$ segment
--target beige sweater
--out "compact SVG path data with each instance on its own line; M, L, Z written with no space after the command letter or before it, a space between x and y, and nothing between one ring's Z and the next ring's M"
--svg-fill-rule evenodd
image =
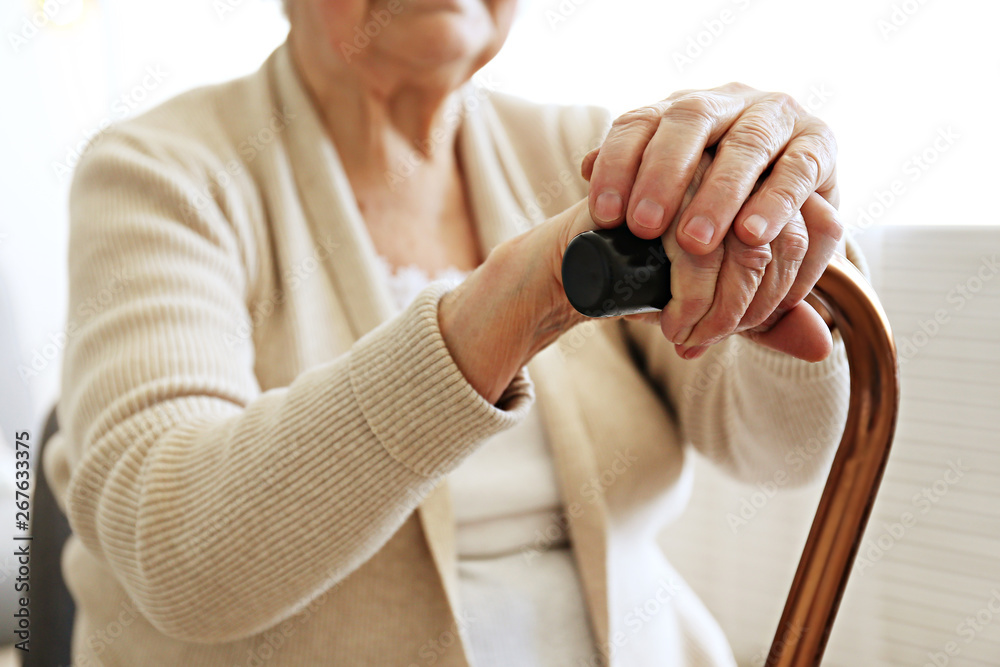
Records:
M518 422L536 396L551 444L593 632L614 664L728 664L732 657L715 623L662 557L655 543L656 531L684 508L691 481L684 451L689 443L744 480L770 479L779 470L800 481L823 465L825 454L799 459L792 449L813 438L832 446L845 416L848 381L842 346L825 362L809 365L735 337L692 362L680 361L654 328L611 321L583 324L536 357L494 407L473 391L449 355L436 323L440 288L428 288L398 317L374 269L375 253L339 162L282 46L257 72L240 80L187 93L113 130L90 149L78 168L71 195L70 320L59 415L63 429L46 456L45 469L75 531L64 553L64 571L79 608L74 643L75 665L466 665L460 634L472 622L456 607L454 537L446 477L486 437ZM609 118L598 108L539 106L470 86L459 144L483 251L586 196L578 159L603 138Z

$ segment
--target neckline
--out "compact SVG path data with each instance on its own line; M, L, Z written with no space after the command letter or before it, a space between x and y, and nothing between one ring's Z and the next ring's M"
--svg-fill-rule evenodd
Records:
M315 238L328 240L334 251L323 266L341 300L349 327L358 338L394 315L393 301L384 280L380 280L375 248L334 144L328 135L293 62L285 42L276 49L269 61L274 106L285 108L295 120L282 135L282 147L288 151L289 166L299 184L306 216ZM494 91L483 88L473 79L463 85L461 94L464 101L456 141L465 174L481 254L484 258L499 243L521 232L516 222L531 218L523 210L520 182L516 164L505 164L512 159L503 128L489 102Z
M449 265L431 273L415 263L409 263L401 265L392 264L384 255L377 253L375 255L376 260L384 271L388 274L396 277L409 275L418 276L424 279L428 283L455 275L467 276L473 271L460 269L453 265Z
M375 258L378 270L391 299L398 310L404 310L421 291L431 284L437 282L444 282L453 287L463 281L471 272L452 266L448 266L432 273L415 264L407 264L399 266L393 265L383 255L376 253Z

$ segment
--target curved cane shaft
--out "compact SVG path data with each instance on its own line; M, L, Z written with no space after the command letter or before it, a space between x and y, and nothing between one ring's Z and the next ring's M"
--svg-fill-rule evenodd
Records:
M836 255L811 293L827 308L843 337L850 369L850 401L845 430L831 468L766 664L770 667L810 667L819 664L883 474L895 428L899 395L896 353L888 321L875 294L860 272L844 258ZM662 309L670 297L669 268L660 239L639 240L624 225L616 229L588 232L578 235L565 250L562 269L563 285L570 303L582 313L595 318Z
M896 351L887 319L874 292L857 269L844 258L836 256L812 291L830 312L844 340L850 371L850 402L845 430L834 460L766 663L768 667L809 667L819 664L885 468L895 428L899 396Z

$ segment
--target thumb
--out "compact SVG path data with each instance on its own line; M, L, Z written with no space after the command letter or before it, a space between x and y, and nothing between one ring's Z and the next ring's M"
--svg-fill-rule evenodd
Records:
M581 165L581 174L584 179L589 182L593 172L593 168L600 150L600 146L590 151L583 159Z
M833 343L829 327L822 317L809 303L802 301L790 310L767 332L756 332L746 331L741 334L759 344L769 348L809 362L818 362L827 358L832 351Z
M560 252L564 250L571 240L581 233L588 231L594 231L602 228L594 221L590 215L587 199L582 199L549 220L545 224L558 230L560 241Z

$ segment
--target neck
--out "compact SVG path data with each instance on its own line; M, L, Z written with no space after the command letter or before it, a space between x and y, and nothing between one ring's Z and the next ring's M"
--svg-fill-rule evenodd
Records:
M335 61L317 62L314 54L305 47L306 36L299 40L293 28L289 41L293 61L347 170L363 180L370 178L388 182L394 173L428 169L450 171L455 167L454 144L460 118L458 88L466 78L458 75L448 81L437 75L431 80L393 75L389 72L380 72L380 77L365 76L364 70L343 67Z

